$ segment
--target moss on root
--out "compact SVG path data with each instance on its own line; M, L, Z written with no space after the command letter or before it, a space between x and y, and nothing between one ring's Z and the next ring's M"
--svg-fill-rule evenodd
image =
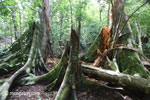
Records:
M140 76L146 78L148 78L150 74L141 62L139 57L136 52L132 51L128 51L122 50L121 53L120 51L118 55L119 59L118 57L119 63L119 64L121 72L125 73L126 74L135 75Z
M62 58L55 68L48 72L48 73L38 77L35 79L35 82L41 82L46 81L46 83L49 83L55 80L59 73L62 68L62 67L67 66L67 61L69 60L65 57L63 58Z
M17 69L24 65L27 60L29 52L31 47L33 34L34 29L35 25L31 24L33 25L30 25L30 28L18 39L8 48L4 50L0 53L0 75L7 74L9 72ZM22 45L23 44L25 45Z

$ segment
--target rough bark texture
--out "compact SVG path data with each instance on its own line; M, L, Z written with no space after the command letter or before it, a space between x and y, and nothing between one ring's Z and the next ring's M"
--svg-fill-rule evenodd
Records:
M18 38L17 34L18 35L17 27L16 20L15 16L16 18L15 13L15 12L16 11L12 10L12 17L14 26L14 30L15 38L16 40Z
M147 94L149 94L150 92L150 80L136 76L133 76L129 75L116 72L109 70L108 70L97 68L93 66L85 65L81 65L84 73L89 76L91 77L95 77L94 78L103 80L109 82L118 86L121 86L133 91L134 91L138 92L137 91L142 93L143 92Z
M138 53L130 51L127 51L121 50L117 52L117 59L118 65L121 67L119 68L121 72L132 75L140 75L142 77L147 78L149 77L149 73L148 72L144 66L141 62L140 58L138 54ZM130 26L129 21L126 26L122 26L119 28L124 28L124 29L121 34L124 34L124 36L123 36L119 39L119 41L120 39L119 44L126 46L133 47L134 42L133 39L132 34L133 34ZM122 0L118 0L116 1L120 2L120 8L116 8L115 12L120 11L122 11L123 15L123 19L122 19L121 23L124 23L125 24L127 20L127 15L126 17L125 11L123 5L124 2L120 1ZM117 18L119 17L115 16L117 20ZM123 9L120 9L121 8Z
M28 55L31 47L33 35L35 26L33 24L33 23L29 25L30 28L18 39L9 47L1 52L0 55L0 75L3 75L9 73L11 71L16 71L17 68L19 68L24 65L28 58ZM25 45L23 46L21 46L21 43Z
M41 19L42 23L41 22L42 26L42 32L41 36L42 38L41 47L42 55L44 60L44 62L50 53L51 58L52 57L54 56L53 51L51 45L50 36L49 31L50 31L49 16L49 0L42 0L42 5L43 3L42 8L42 21Z
M68 100L70 92L72 96L71 95L71 99L74 98L74 100L76 100L75 87L75 72L77 71L78 67L78 59L79 43L79 37L77 33L76 34L75 30L72 29L71 32L71 53L67 69L62 83L55 98L55 100Z
M6 97L7 99L9 89L15 79L27 69L27 68L32 66L32 63L34 56L36 48L36 34L34 29L33 38L32 45L30 51L28 59L24 66L21 68L16 72L8 79L6 80L0 88L0 100L6 100Z

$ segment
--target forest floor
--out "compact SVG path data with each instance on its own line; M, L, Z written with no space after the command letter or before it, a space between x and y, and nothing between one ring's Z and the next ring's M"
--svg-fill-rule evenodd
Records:
M44 90L44 86L39 84L35 84L37 85L23 86L17 86L13 88L10 92L11 95L9 95L7 100L54 100L55 97L57 93L57 90L50 92L45 92ZM134 100L127 96L124 96L120 93L116 91L111 91L105 90L90 89L86 90L77 92L77 96L78 100Z
M51 92L45 92L44 90L45 86L41 84L38 84L26 86L19 86L14 84L10 91L10 93L7 100L54 100L55 97L57 93L58 89L55 90ZM114 90L115 91L111 91L103 89L91 88L90 87L86 89L88 90L81 90L77 91L77 96L78 100L135 100L130 97L119 92ZM49 69L50 70L56 66L60 59L61 58L54 58L52 59L47 59L46 64ZM11 43L11 37L9 36L5 37L7 38L0 39L0 49L5 49L5 43L7 48ZM12 72L5 76L0 76L0 79L3 79L8 77L12 75L15 72ZM41 72L41 73L36 74L38 75L45 74ZM146 99L141 99L144 100L150 100L150 98ZM84 52L83 52L79 54L82 55L83 55ZM100 82L105 84L105 82L101 81ZM4 42L7 41L7 43ZM89 65L91 64L89 63L88 63Z
M44 89L46 87L41 84L34 84L36 85L24 86L15 86L15 84L13 88L11 88L10 93L7 100L54 100L55 97L57 93L57 90L55 90L51 92L45 92ZM128 96L122 94L117 91L113 90L115 91L104 90L106 89L100 89L102 90L95 88L97 87L93 88L89 88L91 87L87 88L87 90L81 90L77 91L77 96L78 100L134 100L132 99ZM54 58L52 59L48 59L46 65L47 63L48 68L51 69L59 62L59 59L58 58Z

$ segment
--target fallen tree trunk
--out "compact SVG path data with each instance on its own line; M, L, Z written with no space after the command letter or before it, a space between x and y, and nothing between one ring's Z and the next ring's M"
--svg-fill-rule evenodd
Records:
M119 86L121 86L130 90L135 91L141 92L146 94L150 94L150 80L148 79L143 78L138 76L133 76L125 74L119 73L120 72L116 72L109 70L108 70L97 68L93 66L87 65L83 65L82 63L81 67L82 66L83 73L91 77L95 77L94 78L103 80Z

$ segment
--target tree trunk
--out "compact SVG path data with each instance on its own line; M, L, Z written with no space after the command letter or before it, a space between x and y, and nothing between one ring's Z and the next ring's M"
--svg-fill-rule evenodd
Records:
M145 78L148 78L149 77L149 73L141 62L140 58L138 54L138 53L132 51L128 51L121 50L117 51L117 62L119 66L120 71L127 74L134 75L139 75ZM122 35L119 39L118 44L120 44L126 46L133 47L134 39L133 40L133 35L129 22L128 23L124 28L123 33L121 33ZM127 22L127 17L125 13L125 11L123 5L124 5L122 1L120 0L116 0L115 8L114 12L117 13L121 14L122 11L123 14L121 23L123 23L125 24L126 20ZM115 19L119 19L118 17L120 16L115 16L114 15ZM117 3L119 3L120 7L117 6ZM120 26L120 28L123 28L123 26Z
M43 0L43 4L42 19L42 33L40 29L41 27L41 26L35 22L31 23L29 30L28 30L7 49L3 50L2 54L1 52L0 54L0 58L2 58L0 61L0 74L1 74L12 71L16 71L9 79L4 82L0 88L0 98L1 100L5 100L7 97L9 89L13 83L15 79L19 77L23 72L27 72L25 73L30 76L32 71L35 75L35 69L38 68L34 66L40 65L41 68L44 69L44 63L43 59L45 60L47 57L47 55L51 49L51 47L49 39L46 37L49 37L49 8L48 10L49 5L49 1L47 0ZM32 77L36 78L36 76L32 75ZM21 68L17 71L15 70L19 68ZM23 49L21 51L22 46L23 46ZM24 54L20 53L23 52ZM42 39L39 38L43 37L42 38ZM53 53L51 52L50 52L51 54ZM29 56L29 57L27 56L28 54ZM22 44L20 43L22 42ZM21 45L23 44L25 45ZM13 17L14 19L14 16ZM21 62L23 63L20 63ZM24 67L21 67L22 66ZM25 81L24 82L25 84Z
M42 5L43 3L42 10L42 24L41 22L42 26L42 34L40 35L42 35L41 50L44 61L45 61L48 56L49 53L52 58L54 56L53 51L51 46L51 42L49 36L50 27L49 20L49 0L42 0ZM47 48L48 46L48 50Z
M37 42L36 38L36 34L34 30L33 37L32 46L31 47L28 59L24 66L17 71L8 79L4 82L0 88L0 100L6 100L6 99L8 95L9 89L11 86L14 80L20 75L27 70L27 68L31 67L32 65L33 67L32 63L33 65L33 60L36 48L36 40Z
M68 100L67 98L69 97L70 91L71 93L71 99L74 98L74 100L78 100L76 98L75 90L76 92L75 88L76 84L75 86L76 83L75 72L79 71L78 70L78 60L79 44L79 35L75 32L76 31L72 29L71 32L71 53L67 69L62 83L55 98L55 100Z
M87 65L83 65L83 64L81 65L84 73L89 76L94 78L109 82L112 84L114 84L116 86L121 86L130 90L143 93L143 92L147 94L150 94L150 89L149 84L150 86L150 80L142 78L137 76L133 76L129 75L116 72L109 70L108 70L97 68L93 66Z
M141 36L142 38L141 34L142 36L141 30L137 21L135 21L135 24L136 30L138 34L138 46L139 50L143 53L142 45Z
M9 30L10 28L11 39L11 43L9 44L12 44L13 40L12 42L13 38L12 31L11 23L11 19L10 21L10 26Z
M20 37L22 33L22 18L21 9L19 9L19 13L20 23Z
M17 27L16 20L15 12L16 11L12 10L12 16L14 27L14 31L15 39L19 38L18 37L17 35L18 35Z
M63 20L64 16L63 18L63 13L64 12L60 11L60 32L59 43L60 49L62 45L62 41L63 31L62 32L63 28L62 30L63 23Z

